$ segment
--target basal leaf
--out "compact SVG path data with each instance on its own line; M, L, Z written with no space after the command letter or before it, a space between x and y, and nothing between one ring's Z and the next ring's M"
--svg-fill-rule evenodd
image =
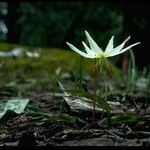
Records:
M24 112L24 110L26 107L29 101L29 99L14 99L10 100L4 100L0 101L0 120L9 110L9 112L13 112L17 114L20 114Z
M48 113L48 112L41 109L37 107L30 105L29 104L26 108L27 115L28 114L34 116L43 116L47 118L46 122L47 120L47 122L49 121L60 122L64 122L74 124L76 123L76 119L78 118L69 115L67 114L54 114Z
M76 119L78 118L68 115L69 114L56 114L58 115L54 115L48 118L50 119L47 120L57 122L64 122L72 124L75 124L76 123Z
M116 115L110 118L110 125L114 126L119 125L121 125L123 123L133 123L141 120L143 118L137 114L133 113L125 113L123 114ZM108 118L104 118L106 119L101 120L98 124L102 127L107 127L108 125Z
M41 109L37 107L30 105L29 104L26 108L26 113L34 116L40 116L38 115L43 116L50 116L53 114L48 113L48 112Z
M101 97L91 93L81 90L64 90L65 92L69 93L73 96L76 96L85 97L97 103L99 107L103 109L107 112L110 113L111 112L111 108L107 102L107 101L102 98Z

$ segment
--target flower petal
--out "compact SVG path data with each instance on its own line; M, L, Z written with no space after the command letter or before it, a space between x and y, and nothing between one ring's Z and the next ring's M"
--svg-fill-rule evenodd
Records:
M139 42L136 43L131 45L125 48L120 51L113 54L110 56L115 56L120 54L126 51L134 46L138 45L139 44L141 43Z
M120 54L126 51L134 46L135 46L141 43L142 42L138 42L136 43L131 45L121 50L119 53Z
M130 35L123 43L116 47L117 48L111 49L113 50L108 53L111 55L112 55L119 52L124 46L126 42L130 39Z
M92 38L86 30L85 32L86 36L88 40L91 50L95 52L95 53L99 53L104 52L102 50L96 43Z
M95 52L94 51L90 51L92 50L83 42L82 43L86 51L89 55L95 55Z
M113 46L114 36L112 36L111 39L110 39L108 44L105 50L105 52L108 52L108 54L111 50L112 52Z
M92 56L81 51L71 44L67 42L66 41L67 44L71 49L84 57L89 58L94 58L94 56Z

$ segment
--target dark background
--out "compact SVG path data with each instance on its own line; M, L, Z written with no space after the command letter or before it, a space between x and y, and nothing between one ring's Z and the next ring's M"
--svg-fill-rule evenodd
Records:
M10 2L0 2L0 42L5 42L14 43L32 46L48 47L52 47L68 49L66 42L66 40L77 46L78 44L78 48L82 48L81 41L85 39L84 29L88 31L96 42L104 49L112 35L115 35L115 45L119 44L131 34L132 39L127 43L130 44L141 41L141 45L134 47L134 53L136 57L136 63L139 68L142 68L149 65L150 62L149 57L149 50L150 16L150 3L146 2L119 3L115 2L61 2L24 2L20 3Z

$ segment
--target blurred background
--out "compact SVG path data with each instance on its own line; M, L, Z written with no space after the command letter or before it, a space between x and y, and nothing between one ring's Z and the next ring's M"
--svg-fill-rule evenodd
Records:
M81 41L85 39L84 29L88 31L96 42L104 49L112 35L115 35L115 43L116 47L119 44L130 35L132 37L128 44L141 41L141 45L134 47L134 52L136 59L136 63L140 70L144 66L149 66L150 62L148 52L149 54L149 48L150 18L150 4L148 3L137 2L131 3L120 3L112 2L114 3L98 2L85 2L87 3L79 2L24 2L18 3L4 2L0 2L0 42L12 43L38 47L52 47L65 49L69 49L66 44L66 41L68 41L75 45L79 48L83 48L82 47Z

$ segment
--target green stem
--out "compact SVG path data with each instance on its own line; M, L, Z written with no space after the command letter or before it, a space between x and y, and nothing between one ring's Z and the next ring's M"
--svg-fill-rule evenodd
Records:
M92 118L92 122L96 121L95 120L95 101L93 101L93 109ZM95 81L94 94L96 96L97 82L97 77L95 77ZM96 67L96 59L94 59L94 63Z
M106 80L104 78L105 82L104 80L105 90L105 100L107 100L107 97L108 89Z
M80 57L79 68L79 89L82 89L82 78L83 80L82 71L82 56Z

